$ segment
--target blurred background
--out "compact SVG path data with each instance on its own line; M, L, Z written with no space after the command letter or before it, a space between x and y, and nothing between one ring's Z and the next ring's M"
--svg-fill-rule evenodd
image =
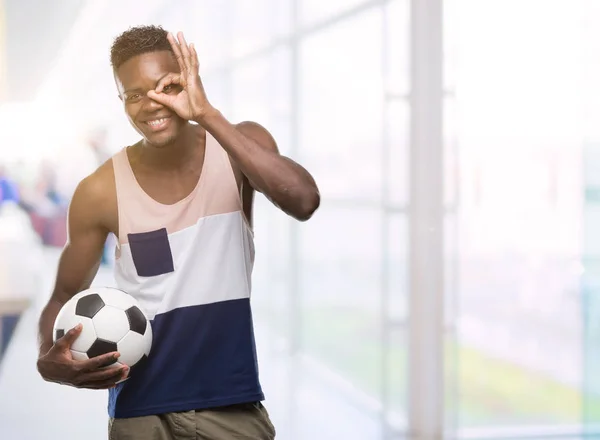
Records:
M0 438L5 440L106 439L106 395L44 383L35 370L37 317L51 292L58 256L65 240L65 214L75 184L122 147L138 141L118 100L109 62L109 49L114 37L134 24L159 24L171 31L182 31L197 47L208 99L231 121L254 120L270 129L284 154L300 162L314 175L322 191L322 207L308 223L296 223L259 196L256 201L255 226L257 257L254 275L253 300L261 376L271 415L281 440L512 439L543 438L574 439L600 437L600 4L595 0L61 0L0 0ZM111 285L113 244L109 242L95 285Z

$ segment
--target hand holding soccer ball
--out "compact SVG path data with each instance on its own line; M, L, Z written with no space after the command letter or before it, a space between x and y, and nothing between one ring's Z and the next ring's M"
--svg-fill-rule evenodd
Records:
M92 288L77 294L63 306L56 318L54 326L54 345L49 352L38 360L38 369L46 380L80 388L97 389L109 389L127 378L131 368L139 363L149 355L152 341L152 329L150 323L134 298L118 289L108 288Z

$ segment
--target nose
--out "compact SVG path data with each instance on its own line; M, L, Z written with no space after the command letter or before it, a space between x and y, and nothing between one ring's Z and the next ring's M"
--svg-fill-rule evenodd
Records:
M164 108L164 105L154 100L147 96L144 96L143 101L143 110L147 112L154 112L160 110Z

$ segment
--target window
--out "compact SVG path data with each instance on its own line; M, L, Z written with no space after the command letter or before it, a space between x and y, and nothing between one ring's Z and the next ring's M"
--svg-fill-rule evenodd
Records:
M268 45L276 39L289 34L292 30L292 0L254 0L250 2L246 0L232 0L232 6L229 25L233 36L233 56L241 56Z
M407 100L397 99L399 100L391 100L387 103L386 126L386 157L384 161L384 167L388 168L386 174L388 179L387 190L387 203L396 208L402 208L407 206L409 201L409 152L410 108Z
M399 97L406 97L410 86L410 25L410 0L391 0L384 8L385 32L385 40L386 58L385 63L386 69L385 76L387 93Z
M448 2L447 9L456 33L455 60L448 63L455 69L456 101L446 107L446 115L453 123L457 137L458 190L460 203L456 226L448 222L447 234L457 229L456 242L459 261L456 270L458 340L456 346L458 411L455 415L460 429L523 433L525 428L537 433L546 428L577 425L582 418L581 305L578 290L578 267L582 213L576 206L581 196L580 169L581 142L577 119L580 113L579 64L580 12L572 1L536 1L520 2L465 0Z
M381 200L381 178L382 148L381 144L383 96L382 76L381 27L382 22L381 9L372 9L365 13L347 20L331 28L327 28L303 41L300 48L300 132L302 160L312 171L320 183L324 197Z
M291 127L291 63L290 52L286 46L275 50L259 58L237 65L232 74L233 118L237 123L246 120L252 120L261 124L271 132L277 142L282 154L288 153L291 147L290 131Z
M309 25L316 22L328 19L332 16L344 12L368 2L367 0L329 0L325 1L317 0L300 0L300 20L303 25Z
M271 326L273 338L289 339L291 330L290 322L294 313L291 298L294 291L292 272L291 235L291 219L277 209L261 194L255 194L254 222L256 249L256 258L253 282L253 310L258 320ZM252 120L264 126L274 137L282 154L289 154L291 149L291 90L290 53L288 47L282 47L264 55L236 65L231 74L231 83L230 90L232 103L231 120L236 123L246 120Z
M367 396L378 397L380 392L380 378L382 349L380 337L381 315L380 299L382 254L382 237L380 232L382 217L380 210L327 207L303 227L301 233L301 270L300 275L302 306L302 345L303 349L360 390Z

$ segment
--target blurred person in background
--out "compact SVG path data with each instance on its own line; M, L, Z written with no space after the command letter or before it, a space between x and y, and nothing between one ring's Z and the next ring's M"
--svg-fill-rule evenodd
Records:
M13 202L17 204L20 202L20 194L17 181L10 176L7 172L4 166L0 166L0 199L4 205L5 202Z
M69 238L60 260L54 290L39 321L40 346L37 369L45 380L81 388L109 389L109 435L111 439L168 439L184 437L220 440L235 438L273 439L276 432L262 403L264 396L260 383L250 303L251 277L254 255L252 215L255 190L262 193L280 209L299 221L308 221L320 204L320 194L313 178L302 166L280 154L275 140L265 128L254 122L230 123L207 99L199 74L199 62L194 46L187 43L180 32L176 38L158 26L133 27L115 39L110 53L116 85L128 119L143 139L121 150L78 184L71 202L68 222ZM77 326L53 344L52 327L59 310L71 297L90 286L102 258L103 248L109 233L118 240L115 276L118 287L137 298L152 322L154 336L152 350L146 362L130 373L127 367L111 367L119 353L108 353L86 361L74 361L68 349L82 329Z
M107 142L108 133L106 126L96 126L89 131L86 144L91 150L96 160L96 167L100 167L105 162L111 158L111 153L108 147ZM112 255L111 251L116 244L114 240L113 235L109 235L105 244L101 260L101 265L108 265L112 263Z
M108 137L108 131L106 127L102 126L98 126L91 129L87 137L87 142L97 161L97 166L99 166L111 158L111 153L108 147L107 139Z
M51 246L63 246L66 240L66 233L65 229L67 205L68 200L59 193L57 186L57 171L54 164L48 160L44 160L40 162L32 190L26 191L20 205L28 212L34 229L42 239L43 244Z

